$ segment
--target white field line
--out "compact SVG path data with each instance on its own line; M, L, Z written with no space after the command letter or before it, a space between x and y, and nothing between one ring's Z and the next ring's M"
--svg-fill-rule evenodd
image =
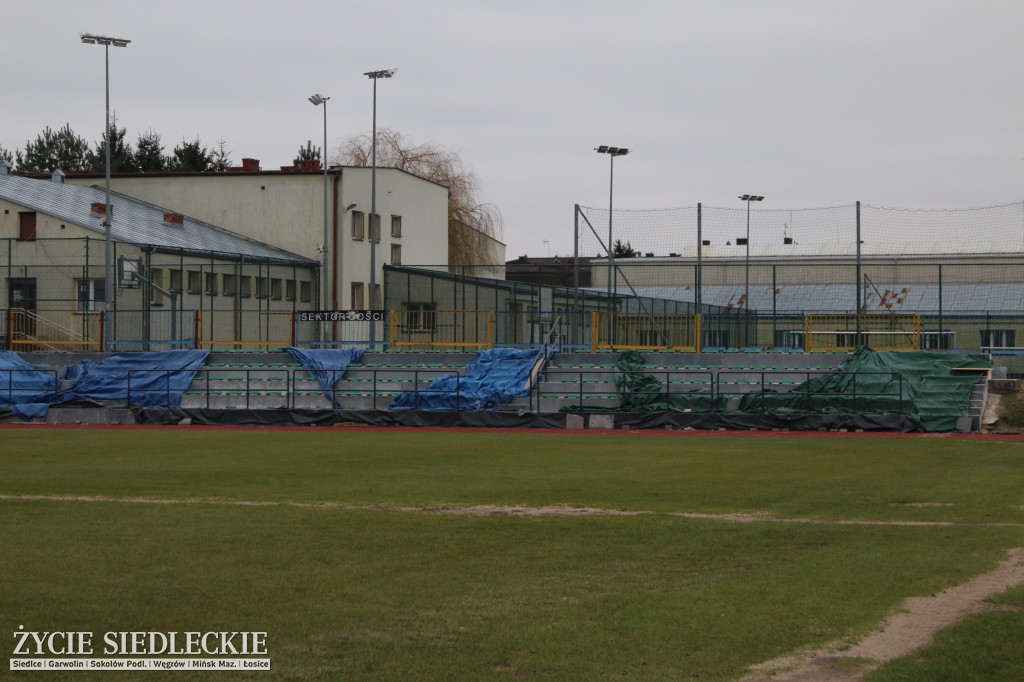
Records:
M690 512L659 512L644 510L620 510L591 507L547 506L536 507L485 505L465 506L437 506L415 507L382 504L372 505L335 502L249 501L225 500L210 498L168 499L133 497L32 495L0 495L0 500L134 504L161 504L168 505L191 504L231 506L243 506L380 511L391 511L447 515L504 516L626 516L659 515L704 520L711 520L744 523L771 523L872 526L969 527L1024 527L1024 523L1004 522L966 523L939 521L867 520L795 518L779 518L770 513L758 514L713 514Z

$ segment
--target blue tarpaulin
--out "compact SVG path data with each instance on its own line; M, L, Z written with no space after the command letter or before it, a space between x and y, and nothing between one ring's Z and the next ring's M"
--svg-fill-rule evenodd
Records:
M487 409L527 394L536 375L532 371L540 353L545 363L554 350L549 348L542 351L527 349L496 348L479 351L475 361L466 366L466 376L445 375L438 378L426 389L416 392L404 392L391 404L390 409L450 410L476 410Z
M177 407L184 392L192 382L197 371L202 368L209 353L205 350L172 350L160 352L128 352L116 353L100 361L85 360L66 369L64 379L73 381L71 388L60 391L57 402L63 402L82 399L89 400L107 400L128 399L130 403L148 407Z
M45 367L29 363L20 357L17 353L9 351L0 351L0 407L8 407L21 418L26 420L44 416L50 404L54 402L56 392L59 387L59 380L52 371L48 372Z
M301 349L293 347L289 347L284 349L289 352L295 360L299 362L308 373L319 381L325 395L334 407L338 407L333 390L333 386L344 374L349 364L360 360L365 351L360 348L324 349Z

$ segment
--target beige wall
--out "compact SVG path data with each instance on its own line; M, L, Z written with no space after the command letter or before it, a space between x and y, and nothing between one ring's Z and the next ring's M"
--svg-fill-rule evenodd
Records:
M323 242L323 174L312 172L234 172L193 175L129 175L111 178L113 190L321 262L323 258L317 247ZM392 244L398 246L402 263L447 264L447 188L398 170L377 168L376 207L381 219L381 241L375 248L376 284L383 283L383 264L393 262ZM346 168L328 173L329 256L333 299L328 307L342 310L352 306L352 282L364 283L365 303L369 303L370 260L369 217L371 206L371 168ZM355 211L363 214L363 240L352 239L352 213L345 210L352 201L357 203ZM97 177L68 176L68 183L91 185L100 183ZM392 216L401 216L401 237L391 237Z
M961 256L943 254L929 257L898 256L890 257L864 257L861 263L861 272L872 279L889 283L939 283L939 264L943 284L966 283L1018 283L1024 280L1024 259L1021 255ZM848 257L832 258L779 259L751 258L748 278L751 285L844 284L856 280L856 260ZM627 281L634 286L691 286L695 284L696 259L643 258L639 259L622 259L616 262L619 271L618 286L625 289ZM702 283L706 286L744 286L748 272L744 259L740 258L707 259L702 262ZM608 280L607 261L592 261L592 287L606 288Z

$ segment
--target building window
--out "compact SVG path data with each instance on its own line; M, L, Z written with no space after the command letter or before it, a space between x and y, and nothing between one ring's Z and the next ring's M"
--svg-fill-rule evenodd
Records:
M986 329L979 332L981 341L980 346L982 350L1016 349L1015 336L1015 329Z
M257 279L257 297L263 299L268 298L269 294L269 279L261 277Z
M307 281L301 281L300 284L300 300L303 302L307 302L311 301L312 297L312 290L311 283Z
M429 303L407 302L403 304L402 319L402 325L403 331L412 332L433 332L436 328L436 303Z
M380 228L381 224L380 216L379 214L375 214L373 223L374 221L373 237L375 242L379 244L381 240L381 232Z
M351 282L351 309L356 310L361 310L366 308L365 299L365 290L364 283L360 282Z
M242 276L240 282L240 296L243 298L248 298L252 296L252 276Z
M18 239L23 240L35 240L37 236L36 233L36 212L19 212L19 234Z
M391 264L396 265L401 265L401 244L391 244Z
M955 347L955 331L922 331L921 336L922 349L927 350L949 350Z
M363 240L365 235L364 220L364 214L360 211L353 211L351 217L351 234L353 240Z
M285 290L286 300L291 301L296 301L296 280L287 280Z
M402 216L392 215L391 218L391 236L393 237L400 238L402 235Z
M202 273L199 271L187 271L188 279L188 294L200 294L202 291Z
M216 295L218 290L217 281L217 273L205 273L205 286L204 290L207 295L212 296Z
M150 271L150 278L153 285L149 287L150 291L150 304L154 306L160 306L164 305L164 294L155 287L165 288L164 281L164 270L152 268Z
M234 296L237 291L236 276L232 274L224 274L222 277L222 294L225 296Z
M102 278L90 278L86 279L76 279L77 303L77 311L89 311L102 309L105 301L105 280Z
M180 294L182 291L182 271L178 270L170 270L170 283L169 292Z
M276 278L271 280L270 281L270 293L271 299L276 300L282 300L282 280Z
M381 292L382 290L380 284L374 284L374 299L373 310L380 310L382 306Z

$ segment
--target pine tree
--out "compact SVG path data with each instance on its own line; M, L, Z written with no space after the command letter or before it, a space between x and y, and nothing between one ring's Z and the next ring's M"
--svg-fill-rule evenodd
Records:
M613 258L632 258L638 255L631 245L628 240L624 245L621 240L616 240L613 246L613 250L612 252Z
M163 146L160 134L153 129L149 129L145 134L140 134L136 143L135 160L138 171L146 173L153 172L161 172L165 170L165 158L163 154Z
M59 169L64 171L89 169L89 146L85 139L79 136L71 130L69 124L55 132L48 126L37 136L36 140L26 142L24 152L16 151L16 164L22 172L49 172Z
M116 115L112 115L110 125L111 152L110 163L111 172L136 172L138 168L133 151L130 145L125 145L126 128L118 128ZM104 171L106 167L106 135L95 145L95 150L89 154L89 165L93 171Z
M298 155L294 158L293 163L294 165L298 165L300 161L309 160L320 160L321 156L321 149L318 147L313 147L311 141L307 141L307 146L299 148Z
M166 159L166 170L173 172L203 172L211 170L212 159L208 149L203 147L198 137L192 141L183 140L182 144L175 147L171 156Z
M226 171L231 165L230 152L226 150L226 142L222 139L217 142L218 148L210 156L210 168L207 170L216 171Z

